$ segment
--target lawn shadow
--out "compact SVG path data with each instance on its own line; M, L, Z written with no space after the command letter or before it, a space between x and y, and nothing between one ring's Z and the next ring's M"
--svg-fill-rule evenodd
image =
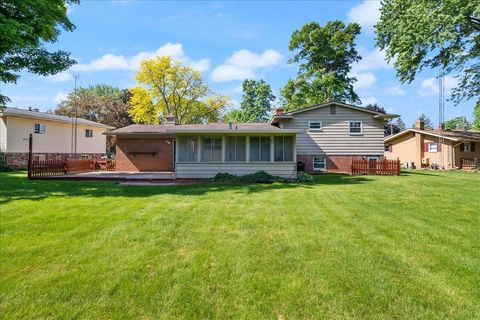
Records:
M345 174L333 174L327 173L316 176L314 182L276 183L225 183L209 181L204 181L189 185L173 185L145 186L121 185L116 182L94 181L43 180L28 180L25 174L10 173L0 173L0 205L17 200L41 200L50 197L66 196L71 197L79 196L92 197L148 197L163 194L193 196L201 196L207 193L215 192L234 191L250 193L256 193L279 189L305 188L309 189L321 185L329 185L362 184L370 182L372 179L365 176L352 176Z

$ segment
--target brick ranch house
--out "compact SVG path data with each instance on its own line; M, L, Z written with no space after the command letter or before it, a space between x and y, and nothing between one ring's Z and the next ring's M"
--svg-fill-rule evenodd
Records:
M76 145L72 137L73 129L72 118L45 112L41 112L37 109L5 108L0 114L0 154L7 165L18 168L23 168L27 167L28 157L29 135L32 134L33 140L33 154L34 160L57 160L65 158L84 158L100 157L106 153L106 137L103 133L113 127L77 117L77 124Z
M397 116L389 115L341 103L327 103L285 114L279 107L269 123L222 123L177 125L174 117L167 117L166 122L160 125L146 125L136 124L104 133L116 136L116 170L135 172L156 171L175 172L176 178L210 178L220 171L238 175L253 173L260 170L286 178L296 177L297 160L305 164L305 171L313 173L321 171L350 172L352 159L361 158L383 158L383 136L385 119Z
M480 160L480 131L462 131L439 129L425 129L423 121L418 119L414 128L407 129L397 134L389 136L385 138L385 157L388 159L399 159L404 167L424 168L434 164L444 169L467 169L477 167Z

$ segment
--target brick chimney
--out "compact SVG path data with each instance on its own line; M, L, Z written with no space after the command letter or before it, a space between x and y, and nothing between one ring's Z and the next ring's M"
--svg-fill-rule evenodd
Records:
M165 118L165 124L168 125L175 125L177 124L176 119L176 117L172 114L168 114Z
M284 114L284 110L283 107L277 107L275 110L275 115L278 116L279 116Z
M423 130L425 129L424 122L422 119L418 118L416 121L415 126L416 129Z

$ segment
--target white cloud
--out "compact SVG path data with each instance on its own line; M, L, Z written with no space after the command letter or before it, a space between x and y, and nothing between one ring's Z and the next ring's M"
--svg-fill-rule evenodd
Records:
M360 61L352 66L352 72L357 73L362 71L366 71L382 69L391 69L393 66L387 63L386 57L384 52L377 49L372 50L374 51L369 51L363 47L358 47L358 51L362 58Z
M210 68L210 63L209 59L203 59L195 61L185 54L182 43L167 43L153 52L140 52L134 56L128 57L108 53L97 59L95 59L85 64L78 64L73 66L70 70L77 71L85 71L83 72L94 71L117 70L124 71L132 71L138 68L140 61L158 56L164 56L168 55L177 60L180 60L203 72Z
M432 77L423 80L420 85L420 90L418 90L418 95L422 97L435 96L439 95L438 78ZM444 86L445 94L448 95L452 89L458 85L458 79L448 75L444 77Z
M370 88L377 80L377 79L373 73L368 72L365 72L361 73L352 73L351 75L357 78L357 82L354 83L354 88L355 90L364 89Z
M362 101L362 105L365 106L369 104L373 104L377 103L378 104L379 102L377 98L372 96L369 97L361 98Z
M220 65L214 69L211 75L213 81L218 82L223 82L235 80L242 80L254 77L254 72L250 69L243 69L233 65Z
M62 92L58 92L53 99L53 100L55 103L59 103L64 100L68 97L68 93Z
M384 92L390 95L397 96L405 96L406 94L406 92L404 90L397 86L390 86L392 87L387 87Z
M55 82L65 82L73 80L73 76L68 72L66 71L64 71L57 74L49 76L43 77L46 79Z
M243 49L233 53L233 55L226 60L224 64L217 66L213 71L211 75L213 81L218 82L222 82L236 80L241 80L254 77L256 69L270 67L280 64L283 59L283 55L272 49L267 50L260 54L255 53L245 49Z
M348 18L350 22L355 22L359 23L362 27L372 28L378 21L380 17L380 9L381 5L380 1L369 1L367 0L358 5L353 7L348 13Z

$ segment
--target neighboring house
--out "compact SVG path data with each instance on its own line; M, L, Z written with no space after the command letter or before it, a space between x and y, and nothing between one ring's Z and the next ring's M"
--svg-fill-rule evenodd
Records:
M399 159L404 167L413 168L422 168L437 164L440 168L448 169L457 168L471 168L475 166L476 159L480 160L480 131L459 131L440 129L425 129L423 121L417 120L415 127L403 131L397 134L389 136L384 139L385 143L385 157L388 159Z
M326 103L284 114L282 109L277 109L275 114L270 123L285 129L291 129L302 130L297 136L296 148L297 160L305 165L305 171L310 173L319 171L342 172L350 173L352 159L382 159L384 155L384 147L383 142L385 121L399 116L392 114L386 114L342 103Z
M29 110L14 108L7 108L2 112L0 110L0 150L5 156L7 164L16 167L26 167L28 161L29 143L29 135L33 134L33 151L34 159L39 160L44 160L61 159L67 156L79 158L88 158L94 156L104 155L106 151L106 137L103 133L112 127L99 123L80 118L77 118L77 124L76 145L73 132L72 118L64 116L55 115L51 113L41 112L37 109Z
M105 133L116 136L116 171L166 171L175 172L177 178L209 178L220 172L242 175L262 170L271 174L287 178L296 177L297 160L303 162L307 172L327 171L342 172L350 172L352 159L367 157L379 159L383 157L383 134L385 119L396 115L388 115L341 103L328 103L289 113L284 113L279 108L270 123L219 123L192 125L176 125L174 117L167 117L166 123L161 125L132 125Z
M166 123L161 125L147 125L135 124L105 133L116 136L116 171L174 171L177 178L210 178L219 172L228 172L232 174L241 175L252 173L262 170L274 175L286 178L296 178L295 143L295 136L298 130L283 130L275 126L264 123L224 123L177 125L174 117L167 117Z

